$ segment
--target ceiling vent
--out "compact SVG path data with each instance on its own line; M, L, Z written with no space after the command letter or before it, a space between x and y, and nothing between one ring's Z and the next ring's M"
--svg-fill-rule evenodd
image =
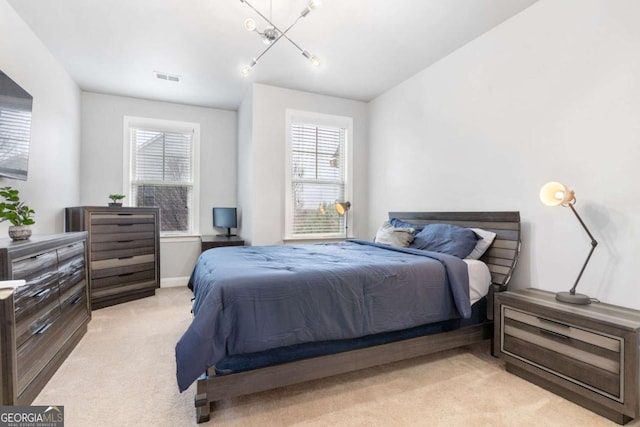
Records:
M154 71L154 74L157 79L178 83L181 79L181 76L162 72Z

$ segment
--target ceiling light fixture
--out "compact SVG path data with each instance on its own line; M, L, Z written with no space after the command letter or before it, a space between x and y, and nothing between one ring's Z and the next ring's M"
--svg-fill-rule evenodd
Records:
M293 26L302 18L306 17L309 13L320 5L320 0L310 0L307 6L290 26L283 31L273 24L271 17L271 10L272 4L270 1L270 18L266 17L246 0L240 0L252 9L263 19L267 22L268 26L262 31L259 30L255 21L251 17L244 20L244 28L248 31L257 33L261 38L264 43L268 45L257 57L253 58L251 64L244 66L241 70L242 76L247 76L263 55L278 41L284 37L298 49L304 57L308 59L314 66L320 66L320 59L316 56L303 49L286 35Z

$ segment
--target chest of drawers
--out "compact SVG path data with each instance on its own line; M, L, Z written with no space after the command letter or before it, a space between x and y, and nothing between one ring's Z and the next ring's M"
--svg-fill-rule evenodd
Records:
M495 294L494 354L505 359L508 370L608 418L622 424L640 415L639 375L640 311L601 303L585 305L574 305L556 301L553 293L537 289L525 289Z
M24 280L26 284L14 290L3 289L0 293L0 340L2 346L0 351L2 384L1 395L2 404L25 405L32 401L87 330L90 314L86 273L86 233L66 233L46 236L35 236L27 241L19 242L3 241L0 245L0 280Z
M153 295L160 284L159 241L159 210L155 208L109 207L83 207L65 208L65 226L67 231L88 231L89 267L89 282L92 308L96 309L131 300Z

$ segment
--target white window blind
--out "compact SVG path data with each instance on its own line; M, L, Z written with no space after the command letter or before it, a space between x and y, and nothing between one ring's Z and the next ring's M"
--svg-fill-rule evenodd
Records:
M319 126L295 122L291 124L290 169L291 175L288 180L291 186L288 217L291 237L311 237L315 235L332 236L342 236L345 230L344 217L337 214L334 203L345 200L346 184L346 129L341 127Z
M135 206L142 207L156 206L160 208L161 231L165 233L189 233L193 229L192 222L193 190L194 186L193 155L193 132L169 132L143 128L131 127L130 131L131 157L131 199Z
M0 144L2 148L0 151L0 168L4 174L21 179L26 179L29 151L29 147L31 123L31 111L17 107L3 101L0 96Z

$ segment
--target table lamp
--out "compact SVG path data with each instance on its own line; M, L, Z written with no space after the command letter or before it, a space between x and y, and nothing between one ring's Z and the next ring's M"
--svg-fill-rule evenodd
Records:
M559 182L549 182L543 186L540 192L540 198L543 204L550 206L561 206L570 208L591 240L591 249L583 265L573 286L569 292L560 292L556 293L556 300L567 303L586 305L591 302L591 298L586 295L578 293L575 291L579 281L597 245L597 241L593 237L589 230L577 212L574 207L576 200L574 191Z
M336 202L335 205L336 210L340 216L345 216L345 237L347 240L348 236L348 212L351 208L351 204L348 200L343 202Z

